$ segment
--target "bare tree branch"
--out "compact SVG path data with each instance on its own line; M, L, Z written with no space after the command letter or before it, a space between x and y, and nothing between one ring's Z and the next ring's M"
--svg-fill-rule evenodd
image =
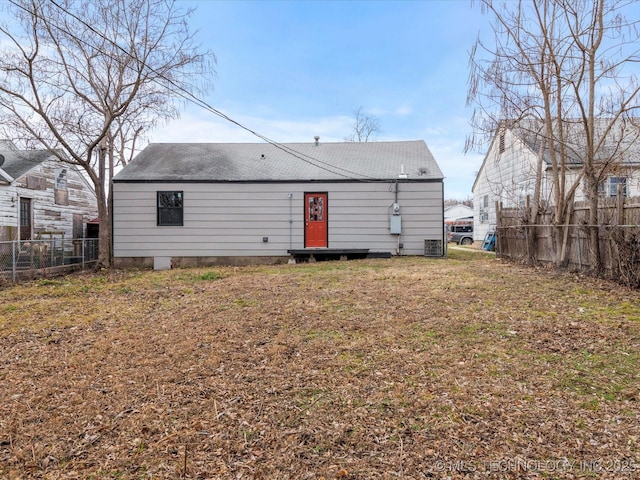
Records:
M475 131L466 141L466 150L483 148L508 121L508 126L530 131L544 140L545 150L539 154L548 156L551 167L549 173L553 192L554 224L558 228L565 224L579 186L584 183L586 196L590 204L590 225L597 225L598 183L622 162L630 145L637 140L640 132L632 120L639 107L640 81L635 69L640 59L638 20L629 21L625 15L631 3L627 1L581 0L544 0L533 2L511 2L483 0L481 4L482 11L491 16L494 44L490 45L478 38L471 51L470 60L471 69L467 102L475 108L471 120ZM590 232L590 243L595 271L600 268L598 233L595 227ZM538 169L536 185L539 190L542 176ZM576 158L581 170L575 174ZM560 264L563 260L561 254L557 260Z
M3 47L0 57L0 133L19 144L30 143L49 149L63 160L81 167L92 181L97 194L100 223L100 265L110 264L110 219L107 205L109 182L117 165L124 165L134 153L136 144L160 120L178 117L178 102L185 98L184 91L193 94L209 89L216 57L210 52L201 52L194 44L187 22L193 11L184 9L176 0L95 0L91 2L76 0L9 0L5 7L16 21L10 26L0 27L0 41Z
M375 116L364 112L362 105L354 111L354 118L353 131L349 136L345 137L345 141L350 142L367 142L380 132L379 119Z

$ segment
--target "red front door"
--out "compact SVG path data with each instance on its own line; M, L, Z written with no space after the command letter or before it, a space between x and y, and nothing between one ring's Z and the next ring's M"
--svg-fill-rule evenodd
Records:
M327 210L327 193L305 193L304 199L305 203L305 248L326 248L328 245Z

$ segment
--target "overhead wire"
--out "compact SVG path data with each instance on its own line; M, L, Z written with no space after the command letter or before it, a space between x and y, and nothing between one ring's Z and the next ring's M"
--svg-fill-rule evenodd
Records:
M310 155L300 152L289 146L276 141L248 127L212 106L207 102L160 73L147 63L136 58L132 54L62 5L55 0L49 0L51 4L79 22L95 34L115 47L174 87L174 93L188 102L192 103L235 125L295 158L320 169L347 179L359 181L382 181L380 179L323 161ZM47 22L55 28L70 36L75 40L99 51L102 55L110 56L110 54L80 38L67 30L34 12L21 5L14 0L8 0L9 3ZM152 81L157 82L154 78Z

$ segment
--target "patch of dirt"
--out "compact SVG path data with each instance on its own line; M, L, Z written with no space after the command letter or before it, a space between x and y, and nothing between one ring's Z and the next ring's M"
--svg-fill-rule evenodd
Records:
M640 474L640 376L637 366L640 355L640 296L603 281L504 264L486 255L462 253L445 260L402 258L280 266L172 270L167 272L106 272L39 281L0 290L0 477L10 479L176 479L379 479L637 478Z

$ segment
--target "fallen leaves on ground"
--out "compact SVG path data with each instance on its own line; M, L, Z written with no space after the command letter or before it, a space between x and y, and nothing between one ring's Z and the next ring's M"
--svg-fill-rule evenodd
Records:
M449 259L402 258L292 265L179 269L163 272L118 271L76 275L8 287L0 292L0 475L9 479L145 479L232 479L615 478L634 478L640 475L639 353L640 339L639 294L599 280L510 265L483 254L453 253Z

